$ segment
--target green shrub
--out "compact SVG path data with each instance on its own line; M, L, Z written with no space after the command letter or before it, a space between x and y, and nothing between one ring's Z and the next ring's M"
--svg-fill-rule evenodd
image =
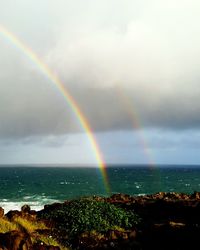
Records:
M127 229L132 227L140 221L139 217L135 214L133 212L129 212L123 209L109 203L101 201L97 201L92 199L80 199L78 200L74 200L67 204L63 204L63 205L56 209L49 210L48 212L42 214L42 217L51 221L55 221L55 228L61 232L66 232L67 234L72 236L83 232L95 230L99 232L105 232L111 229L118 227Z

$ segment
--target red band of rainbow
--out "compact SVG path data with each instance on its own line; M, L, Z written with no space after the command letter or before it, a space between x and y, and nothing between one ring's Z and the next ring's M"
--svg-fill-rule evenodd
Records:
M9 31L4 27L0 24L0 34L13 44L27 57L38 67L40 71L49 81L55 85L58 90L72 110L77 118L80 124L86 133L90 143L99 168L101 172L105 188L107 194L110 194L110 190L108 178L106 170L106 165L103 159L103 157L99 147L95 138L95 136L86 118L78 105L74 99L58 77L54 74L44 62L39 58L37 54L33 52L30 48L15 35Z

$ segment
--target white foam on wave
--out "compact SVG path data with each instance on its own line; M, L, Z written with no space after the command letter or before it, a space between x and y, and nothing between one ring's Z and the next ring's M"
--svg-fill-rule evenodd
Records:
M61 201L43 196L26 196L20 201L15 201L4 199L0 200L0 207L2 207L3 208L5 213L6 213L12 210L18 210L20 211L22 206L25 205L25 204L30 206L32 210L34 210L38 211L43 209L44 207L44 205L51 204L57 202L61 202Z
M20 211L22 206L26 204L30 205L31 209L34 210L38 211L43 209L45 207L42 205L38 204L35 202L27 202L29 203L21 202L0 202L0 206L3 208L5 213L6 213L12 210L18 210Z

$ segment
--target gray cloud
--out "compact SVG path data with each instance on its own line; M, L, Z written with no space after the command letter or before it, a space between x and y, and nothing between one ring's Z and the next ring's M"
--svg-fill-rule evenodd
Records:
M0 1L4 7L0 11L1 15L0 22L18 35L33 48L63 81L65 87L69 89L94 130L101 131L127 129L135 129L139 127L153 127L179 129L200 128L200 90L199 85L200 75L198 65L200 65L200 32L199 2L195 0L190 1L170 0L164 3L157 0L151 1L144 0L139 2L135 1L95 1L78 1L42 1L28 1L22 1L14 8L10 1ZM81 131L79 123L68 105L59 92L40 72L36 66L14 46L1 36L0 41L0 69L0 137L25 137L41 135L54 135Z

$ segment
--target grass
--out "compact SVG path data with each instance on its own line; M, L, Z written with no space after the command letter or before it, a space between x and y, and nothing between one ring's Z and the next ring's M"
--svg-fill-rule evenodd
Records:
M26 231L29 235L31 235L32 242L35 243L42 242L46 244L46 245L59 246L61 250L66 250L68 249L63 247L50 235L44 235L41 233L37 233L37 230L45 230L49 228L42 222L36 221L31 221L21 217L17 217L14 221L21 229Z
M10 231L19 230L19 226L15 223L9 221L3 218L0 218L0 233L6 233Z
M45 224L41 222L31 221L21 217L18 217L14 219L14 222L19 225L19 227L23 228L26 232L30 234L34 232L39 229L43 230L44 229L49 229L44 225Z
M46 244L47 245L55 246L59 246L61 250L68 250L68 248L62 246L50 235L45 235L37 233L37 230L44 230L48 229L44 224L44 223L36 221L31 221L21 217L17 217L12 221L10 221L5 218L0 218L0 233L5 233L16 230L19 231L27 232L31 237L32 242L35 243L42 242Z

